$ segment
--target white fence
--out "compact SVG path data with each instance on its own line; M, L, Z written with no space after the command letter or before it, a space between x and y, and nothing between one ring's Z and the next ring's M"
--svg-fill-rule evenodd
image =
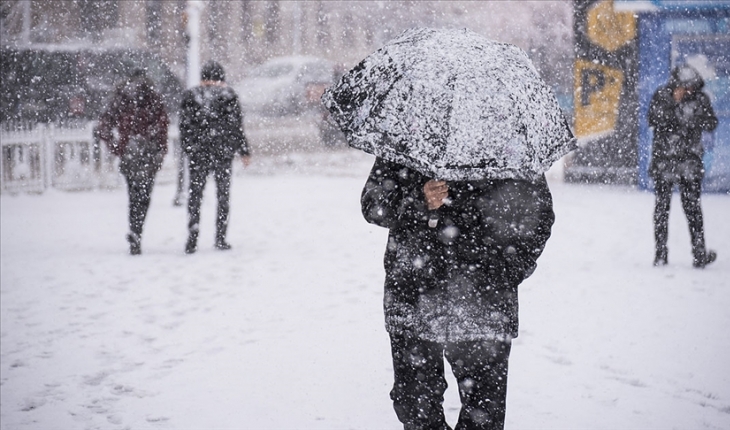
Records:
M51 187L66 190L84 190L102 188L117 188L125 183L118 171L118 160L103 144L99 145L93 137L94 122L60 126L44 124L16 125L4 125L0 130L1 157L0 168L0 191L13 193L20 192L42 193L46 189ZM168 153L158 174L156 183L168 183L177 180L177 162L179 142L178 126L172 125L169 130L168 145Z

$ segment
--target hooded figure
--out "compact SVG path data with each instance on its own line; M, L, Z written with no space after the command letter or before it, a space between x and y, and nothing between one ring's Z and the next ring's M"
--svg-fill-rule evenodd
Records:
M544 175L532 181L511 179L453 182L435 181L409 168L377 158L361 196L362 212L366 221L390 229L384 261L386 275L384 302L386 328L390 336L395 378L391 395L396 413L406 429L447 429L442 405L446 382L444 378L443 356L448 360L458 382L462 406L457 429L502 429L505 416L508 361L512 339L518 335L518 285L532 273L550 235L554 217L551 195Z
M654 183L656 200L654 219L656 252L654 266L666 265L668 256L667 242L668 232L668 220L672 191L675 184L679 187L682 205L688 221L691 238L694 267L702 268L716 259L716 252L706 250L703 226L703 217L700 204L701 186L704 175L703 157L704 151L701 141L703 131L714 131L718 122L708 96L703 92L704 82L699 73L693 68L685 64L672 70L669 82L656 91L651 101L648 113L648 123L653 129L653 139L652 158L648 172Z
M189 160L189 187L188 206L189 222L188 226L189 234L185 250L189 254L197 251L197 244L202 196L209 173L213 173L216 183L218 206L216 225L215 248L221 250L231 249L226 239L229 211L229 194L232 171L232 162L236 153L241 155L246 166L249 161L249 148L244 134L242 110L236 92L226 85L224 70L220 64L210 61L203 66L201 73L201 85L186 91L183 95L180 116L180 135L182 147Z
M129 221L130 231L127 237L132 255L141 254L141 236L145 219L150 203L150 197L156 173L161 167L164 156L167 151L168 119L161 96L153 87L152 82L147 78L144 69L135 69L130 77L116 88L109 107L101 116L94 135L106 144L112 153L120 157L120 171L127 181L129 198ZM118 134L118 139L114 138L114 129Z

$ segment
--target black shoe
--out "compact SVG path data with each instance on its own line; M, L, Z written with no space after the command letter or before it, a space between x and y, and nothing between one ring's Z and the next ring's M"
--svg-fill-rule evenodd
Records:
M694 260L693 265L696 268L703 268L709 264L710 264L716 260L717 256L716 252L711 250L710 250L706 252L702 258Z
M130 254L133 255L140 255L141 253L141 238L137 235L134 233L129 232L126 238L130 245Z
M220 241L216 241L215 248L219 250L229 250L231 249L231 245L223 240L218 240Z
M192 254L196 252L197 250L197 242L196 238L190 237L189 236L187 243L186 242L185 253L188 254Z
M657 252L655 255L655 260L654 258L653 266L663 266L668 264L667 253L665 252Z

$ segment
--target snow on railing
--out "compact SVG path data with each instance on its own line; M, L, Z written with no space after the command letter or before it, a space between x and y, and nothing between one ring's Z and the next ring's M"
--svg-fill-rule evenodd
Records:
M42 193L46 189L51 187L64 190L86 190L104 188L108 189L123 186L125 181L118 171L118 159L105 146L96 142L93 136L94 121L81 123L53 124L7 123L0 125L0 191L13 193L20 192ZM174 124L169 128L168 153L157 176L156 183L168 183L177 179L176 161L172 154L179 138L178 126Z
M22 191L33 192L42 192L46 186L45 142L46 138L45 128L34 125L20 123L13 126L4 123L0 131L0 145L2 159L0 163L2 190L14 192Z

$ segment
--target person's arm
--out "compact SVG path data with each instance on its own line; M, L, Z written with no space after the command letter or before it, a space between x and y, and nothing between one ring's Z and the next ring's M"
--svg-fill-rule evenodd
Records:
M156 147L156 152L154 155L154 161L156 170L161 169L168 147L168 135L169 119L160 96L156 93L147 112L151 117L151 122L149 125L149 136L152 142L154 142Z
M506 264L505 271L508 279L517 285L531 275L537 266L537 260L542 253L551 234L551 229L555 219L552 198L547 182L544 177L533 182L523 181L516 181L515 186L511 186L498 196L495 202L498 212L503 212L510 221L509 225L499 225L496 243L498 251L504 256Z
M94 130L94 134L97 139L107 145L109 149L113 151L111 147L110 143L113 139L112 129L108 115L106 113L102 114Z
M527 242L523 259L523 264L520 266L524 268L525 278L529 277L534 271L537 265L537 260L543 252L547 242L551 235L552 226L555 220L552 196L546 179L544 177L539 181L534 184L536 189L532 195L538 200L538 207L537 224L531 237Z
M240 102L236 94L231 90L232 95L228 102L226 109L228 117L228 127L230 131L229 139L232 139L232 146L234 149L234 153L238 153L241 157L242 163L244 167L248 167L251 162L251 154L249 145L244 131L243 112Z
M153 103L154 113L153 136L157 143L158 151L158 156L161 161L167 152L167 150L169 119L163 103L158 94Z
M196 104L193 93L189 90L183 93L183 95L180 107L179 118L179 137L182 151L187 155L191 155L194 151L195 145L194 139L195 127L194 120L196 112Z
M100 141L104 142L109 150L115 155L120 156L120 148L117 141L114 137L113 130L117 125L116 120L117 116L117 104L116 99L114 99L108 109L103 112L94 131L95 135Z
M656 111L657 109L657 93L655 93L651 99L647 114L647 121L650 127L656 129L658 118Z
M701 92L698 96L699 107L697 112L696 123L697 127L708 132L714 131L718 124L718 119L715 114L708 96Z
M431 211L428 210L424 191L424 185L428 180L420 174L401 165L378 158L374 164L361 195L361 205L363 216L368 222L387 228L398 226L406 228L426 228Z
M647 119L649 126L653 128L655 132L662 132L668 129L673 122L675 122L674 117L675 115L673 109L669 109L667 105L671 101L667 98L671 96L665 93L669 90L663 88L657 91L656 91L651 100L647 115ZM671 119L668 115L672 115Z
M399 205L402 198L402 188L399 183L397 175L398 173L393 164L379 158L377 158L372 168L361 195L361 208L363 216L367 222L386 228L391 228L396 224L398 216L397 211Z
M243 112L238 97L233 90L230 90L230 96L227 101L226 105L227 125L229 132L229 137L232 141L231 143L235 153L240 154L244 160L251 155L249 145L244 133Z

